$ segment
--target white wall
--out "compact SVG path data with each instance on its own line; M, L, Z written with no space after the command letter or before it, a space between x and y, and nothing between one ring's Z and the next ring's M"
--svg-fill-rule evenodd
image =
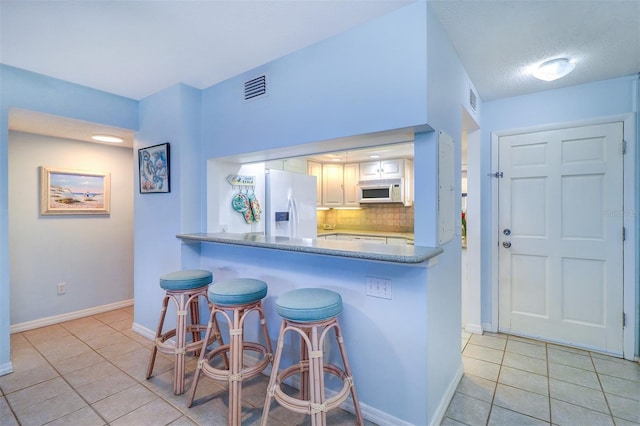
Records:
M16 132L9 132L9 254L11 293L11 325L14 325L132 299L133 295L133 159L132 149ZM103 170L111 172L111 214L107 216L41 216L39 202L39 166L85 170ZM66 294L57 296L56 285L60 282L66 282Z

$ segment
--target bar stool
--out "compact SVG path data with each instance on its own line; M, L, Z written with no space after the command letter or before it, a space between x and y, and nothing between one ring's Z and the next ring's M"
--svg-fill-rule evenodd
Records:
M201 334L207 327L199 322L198 297L206 298L208 285L213 281L212 273L204 270L183 270L161 275L160 280L160 286L165 290L160 319L146 376L148 380L152 375L157 352L175 355L174 368L174 394L182 394L184 390L184 377L185 355L188 352L198 351L202 345ZM175 302L177 315L175 328L162 333L168 304L170 299ZM191 323L187 325L187 314L189 310ZM186 336L190 332L192 337L191 341L187 342ZM217 338L221 338L218 333Z
M349 365L337 316L342 312L343 306L340 294L330 290L317 288L302 288L282 294L276 302L276 311L283 318L263 412L261 424L266 426L272 396L282 406L291 411L311 415L311 425L326 425L326 412L339 406L351 394L358 425L364 425L352 375ZM301 336L301 351L300 362L278 372L284 344L285 334L290 331L297 333ZM334 329L343 362L344 370L333 364L325 364L323 358L323 342L330 329ZM300 398L296 399L284 393L280 386L283 380L295 374L300 374ZM324 379L324 372L335 375L343 381L343 388L331 398L325 398Z
M229 325L230 343L220 345L207 353L207 344L203 343L187 403L188 407L192 405L199 379L200 373L215 380L226 381L229 385L229 404L228 425L241 425L241 412L242 382L260 374L273 359L272 347L266 325L262 304L262 299L267 295L267 284L261 280L246 278L239 278L214 283L209 287L208 296L212 306L209 323L204 340L206 343L210 333L215 330L215 319L217 314L223 315ZM248 314L253 311L258 311L261 327L266 341L265 345L255 342L245 342L243 337L245 321ZM243 366L244 351L256 352L261 359L251 366ZM229 362L224 358L225 369L215 367L212 363L214 357L229 354Z

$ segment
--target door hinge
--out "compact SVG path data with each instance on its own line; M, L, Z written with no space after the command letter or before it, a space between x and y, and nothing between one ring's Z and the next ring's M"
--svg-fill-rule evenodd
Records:
M626 315L623 311L622 316L622 326L625 327L626 327Z
M487 176L497 178L503 178L503 172L497 172L493 173L488 173Z
M623 140L622 145L622 154L625 155L627 151L627 141L625 140Z
M625 241L626 241L626 229L627 228L623 227L622 232L622 240Z

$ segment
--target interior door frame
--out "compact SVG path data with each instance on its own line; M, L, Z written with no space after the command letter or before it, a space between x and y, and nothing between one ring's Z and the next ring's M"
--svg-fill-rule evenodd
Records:
M491 173L499 172L499 141L500 137L517 134L552 130L617 122L623 122L623 138L626 142L626 154L623 158L623 202L624 206L623 219L623 225L626 231L626 238L623 244L623 311L626 315L626 324L623 330L623 355L625 359L634 360L640 358L640 352L636 353L640 340L638 334L640 318L640 312L636 303L637 298L640 293L640 286L636 253L640 250L638 246L637 227L638 216L635 175L636 170L640 168L636 150L637 131L635 114L631 113L583 120L498 131L491 133ZM487 331L498 332L499 316L499 223L498 219L499 194L498 190L499 178L491 178L491 235L490 239L491 249L491 324L484 324Z

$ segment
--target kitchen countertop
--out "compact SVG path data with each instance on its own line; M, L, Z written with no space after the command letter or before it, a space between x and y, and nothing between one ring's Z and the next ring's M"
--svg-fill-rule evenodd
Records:
M208 242L248 246L323 255L407 264L417 264L432 260L442 253L443 249L439 247L427 247L397 244L384 244L361 241L341 241L306 238L293 238L270 236L259 234L215 233L191 233L189 234L180 234L176 236L186 242ZM337 233L334 229L329 233ZM381 235L379 233L367 235ZM342 232L351 234L351 232Z
M414 238L414 234L412 233L395 232L381 231L362 230L346 229L341 228L339 229L328 229L318 228L317 233L318 237L333 235L343 235L366 236L371 236L393 238L404 238L413 242Z

